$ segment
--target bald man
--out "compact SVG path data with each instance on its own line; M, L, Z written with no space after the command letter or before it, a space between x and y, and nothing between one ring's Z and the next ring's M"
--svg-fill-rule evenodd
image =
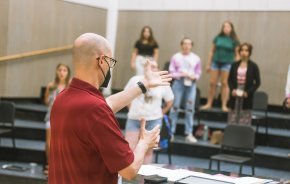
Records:
M136 97L142 93L146 93L147 89L159 86L168 85L171 79L167 72L152 72L149 61L146 70L146 76L143 81L138 81L133 87L104 99L99 89L108 85L111 75L110 70L116 65L116 60L112 59L112 55L110 46L106 39L96 34L90 33L85 33L75 40L73 48L73 59L75 71L75 76L68 88L58 95L53 106L50 119L51 125L51 145L49 167L49 184L90 184L94 183L107 184L117 183L118 173L124 178L129 179L134 178L143 162L144 157L147 151L158 145L160 129L158 125L150 131L145 131L145 122L143 119L140 131L140 137L135 150L131 150L128 143L124 138L122 134L114 114L127 105Z

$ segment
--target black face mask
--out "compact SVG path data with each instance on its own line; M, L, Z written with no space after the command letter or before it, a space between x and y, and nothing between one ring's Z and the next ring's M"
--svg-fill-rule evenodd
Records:
M111 78L111 74L110 69L108 71L106 75L104 73L101 67L102 74L103 72L104 80L104 81L100 87L107 88L108 85Z

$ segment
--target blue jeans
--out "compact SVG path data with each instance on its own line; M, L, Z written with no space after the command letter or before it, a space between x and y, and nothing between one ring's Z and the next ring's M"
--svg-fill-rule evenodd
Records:
M184 80L183 78L179 80L175 80L173 83L172 88L174 95L174 101L173 108L171 109L169 117L170 117L172 124L171 129L174 134L176 130L176 126L178 118L178 111L181 105L185 108L185 134L192 134L193 130L194 118L194 112L196 93L196 84L194 81L191 86L185 86L184 84ZM183 98L184 96L184 102L183 100L182 102ZM185 104L180 104L183 103Z

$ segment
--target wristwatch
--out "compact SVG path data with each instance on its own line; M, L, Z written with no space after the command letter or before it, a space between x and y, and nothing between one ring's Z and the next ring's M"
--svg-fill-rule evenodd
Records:
M141 90L144 95L147 91L147 90L143 83L139 81L138 83L137 81L137 83Z

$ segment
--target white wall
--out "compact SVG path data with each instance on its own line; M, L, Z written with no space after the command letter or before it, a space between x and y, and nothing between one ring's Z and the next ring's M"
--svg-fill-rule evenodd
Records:
M63 1L74 3L81 4L89 6L96 7L100 8L107 9L109 5L109 1L111 0L65 0Z
M290 0L119 0L119 10L146 11L290 11ZM64 0L64 1L76 3L95 7L107 9L110 3L108 2L111 0Z
M290 11L290 0L121 0L119 4L119 10L136 10L143 11L141 10L152 11L210 11Z

